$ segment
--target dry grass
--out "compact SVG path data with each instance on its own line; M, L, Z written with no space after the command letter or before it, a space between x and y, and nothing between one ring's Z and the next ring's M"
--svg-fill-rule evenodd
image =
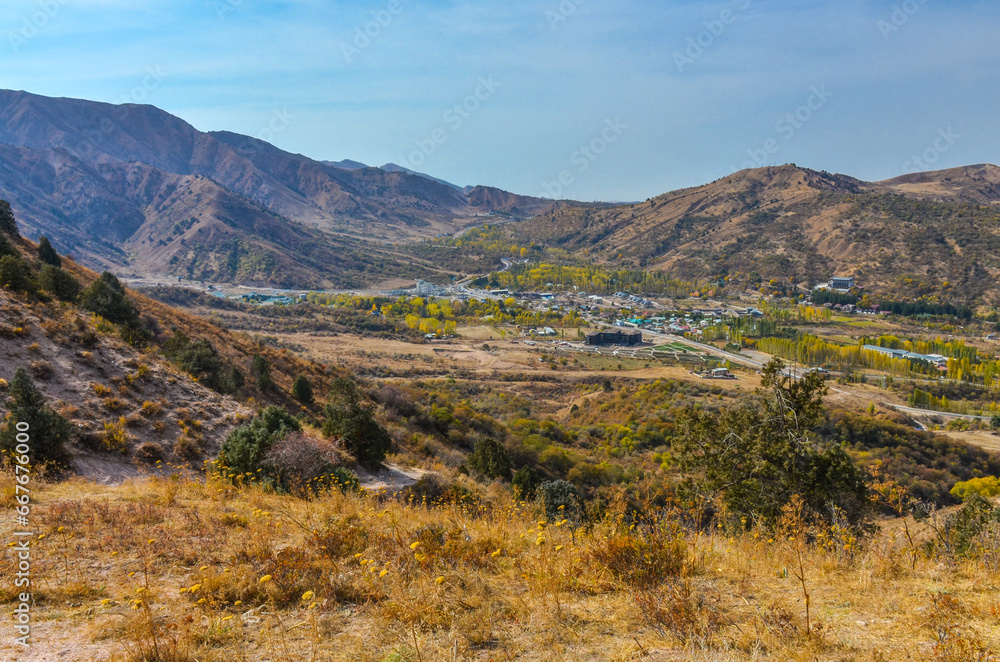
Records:
M996 660L1000 642L1000 599L996 564L921 556L911 569L909 548L896 521L860 544L843 531L810 532L810 543L794 527L775 537L761 531L729 535L714 527L695 533L682 512L666 512L631 523L619 514L584 529L562 519L546 520L538 507L512 501L506 489L491 487L482 502L426 506L381 493L325 494L311 501L271 494L261 489L175 477L140 479L115 488L75 480L43 487L35 496L33 520L40 527L35 553L37 651L70 647L69 660L173 661L292 660L736 660ZM807 585L811 606L811 633L807 635L802 586ZM0 598L9 604L13 589L5 582ZM0 573L9 577L12 561L4 556Z

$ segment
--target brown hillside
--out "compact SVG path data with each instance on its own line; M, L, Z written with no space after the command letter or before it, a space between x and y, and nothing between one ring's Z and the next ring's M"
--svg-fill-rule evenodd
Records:
M199 464L215 455L230 430L253 413L253 402L277 402L296 412L301 406L287 395L296 376L305 375L322 394L331 379L342 373L301 359L285 351L262 345L246 334L229 332L203 320L133 292L128 293L141 310L144 324L156 334L150 347L142 350L129 346L116 333L114 327L74 305L41 299L0 288L0 378L9 381L19 366L27 368L38 387L56 409L74 423L79 433L69 448L73 471L100 481L118 482L124 477L157 469L155 459L162 458L163 464ZM156 346L177 329L195 340L208 339L227 366L235 366L248 376L239 398L222 395L205 387L163 358ZM254 353L264 356L270 363L276 390L265 395L256 390L248 371ZM109 450L104 442L106 427L122 423L124 447L117 451ZM98 275L64 257L62 266L87 286ZM25 240L16 241L23 256L31 260L36 246ZM0 419L6 413L0 402Z
M521 238L561 247L611 263L624 263L664 270L681 277L704 279L728 276L742 278L755 271L764 279L780 278L813 284L836 274L852 274L871 289L913 295L933 293L952 298L1000 297L991 277L1000 274L1000 205L958 203L987 198L998 169L993 166L966 169L951 175L930 173L926 178L870 184L845 176L823 173L788 165L740 172L707 185L668 193L641 203L602 210L569 208L545 214L510 229ZM902 191L900 187L940 188L948 184L951 200L934 201Z

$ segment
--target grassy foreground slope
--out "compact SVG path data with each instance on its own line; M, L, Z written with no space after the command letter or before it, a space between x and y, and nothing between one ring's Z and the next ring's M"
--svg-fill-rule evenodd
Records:
M147 478L113 488L76 480L43 487L37 496L34 518L44 523L34 549L36 578L35 646L26 659L153 661L316 660L857 660L993 660L1000 649L1000 599L995 589L1000 559L996 546L966 558L944 554L913 556L899 521L891 522L863 545L838 527L804 528L791 508L775 533L754 529L740 533L712 526L695 533L685 512L673 508L631 519L620 503L611 505L604 520L585 527L535 506L516 502L499 485L478 501L425 503L378 493L330 493L310 501L216 481ZM931 526L908 523L917 544L934 537ZM4 555L0 567L6 577L13 571L13 560ZM5 637L0 652L20 655ZM11 506L6 479L1 505ZM13 598L6 584L0 597L7 603ZM809 598L808 626L803 587Z

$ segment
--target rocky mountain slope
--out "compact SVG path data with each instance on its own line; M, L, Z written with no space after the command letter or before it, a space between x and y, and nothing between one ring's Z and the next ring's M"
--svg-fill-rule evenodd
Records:
M232 333L209 322L130 291L127 296L136 307L149 341L141 343L127 342L116 326L88 311L75 299L60 302L46 289L28 293L5 285L0 288L0 422L6 417L5 401L16 370L24 367L50 406L70 422L73 430L67 449L68 469L100 481L120 482L123 478L158 469L157 462L178 466L186 463L199 468L202 461L215 456L229 431L254 414L254 402L277 403L315 416L320 405L303 406L289 396L294 378L305 376L319 391L343 373L262 344L243 333ZM198 345L187 365L199 365L201 380L167 357L165 349L179 333ZM39 281L41 266L33 242L8 236L18 258ZM208 370L213 364L221 371L239 371L242 383L226 389L211 388ZM83 287L95 282L98 275L63 256L61 267ZM273 386L262 392L252 374L253 355L266 361ZM0 266L0 278L7 282L10 264Z
M284 284L359 284L370 281L377 268L370 246L358 250L357 239L386 244L452 232L468 224L474 215L494 211L492 200L418 174L367 167L351 162L341 167L283 151L263 141L229 132L203 133L182 120L152 106L104 104L80 100L47 98L22 92L0 91L0 196L11 202L27 236L49 235L87 264L143 274L162 273L208 279L245 282L284 280ZM496 210L528 215L558 206L552 202L505 193ZM406 271L393 263L388 270L396 275Z
M742 171L707 185L672 192L635 204L606 208L565 208L510 226L520 239L561 247L588 258L665 270L679 277L706 279L730 276L792 279L796 282L816 283L834 274L854 275L868 287L909 295L936 294L947 298L1000 300L994 277L1000 275L1000 167L985 165L908 176L877 183L789 166Z

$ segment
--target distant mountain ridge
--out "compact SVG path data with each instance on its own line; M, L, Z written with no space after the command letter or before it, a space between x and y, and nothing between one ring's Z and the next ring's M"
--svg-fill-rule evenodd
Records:
M984 164L870 182L789 165L741 171L706 185L671 192L637 204L555 210L507 228L522 241L534 241L616 265L631 265L665 271L682 278L713 280L728 277L747 282L753 273L765 282L772 278L812 285L835 275L854 275L867 287L908 297L930 295L951 299L1000 303L1000 167Z
M502 209L484 206L489 200L424 175L366 167L358 162L325 163L283 151L259 139L224 131L202 133L183 120L149 105L118 105L0 90L0 196L10 201L28 236L48 235L89 265L147 274L164 273L214 279L258 282L279 273L284 280L318 283L364 282L363 272L372 272L377 260L371 248L358 251L348 259L339 259L358 239L385 243L416 240L453 232L472 223L476 215L496 211L530 215L568 204L509 194Z

